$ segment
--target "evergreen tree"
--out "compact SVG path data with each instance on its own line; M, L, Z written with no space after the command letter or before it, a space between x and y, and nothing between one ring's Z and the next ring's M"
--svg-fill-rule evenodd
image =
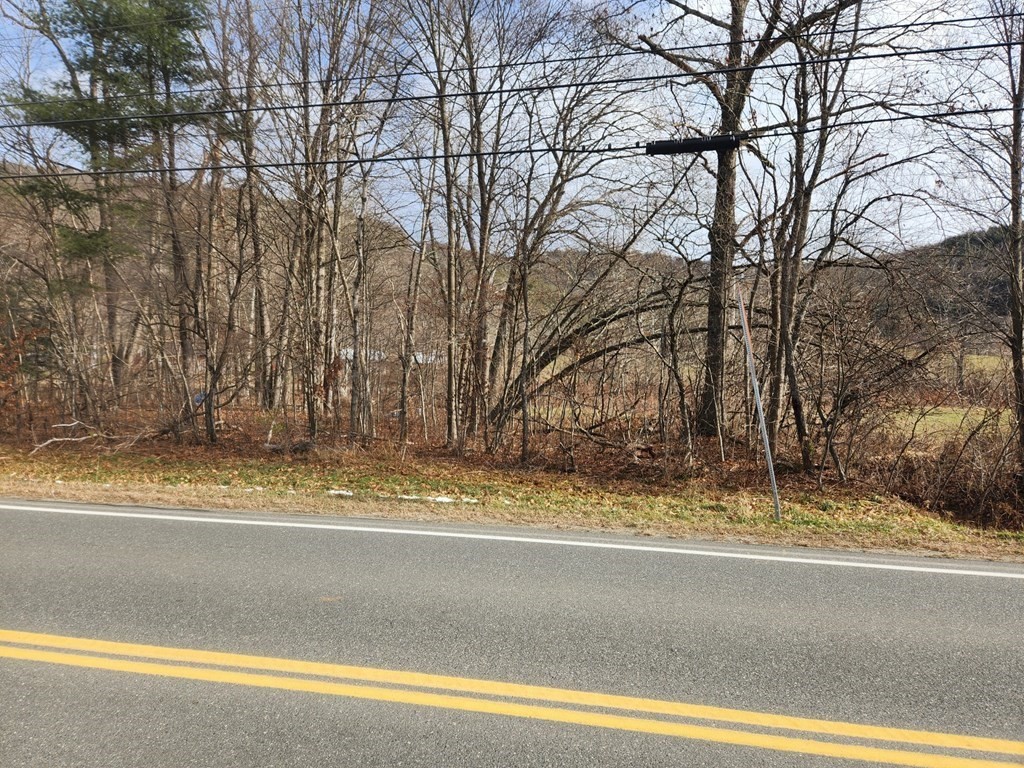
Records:
M180 339L187 339L189 286L184 264L184 255L175 215L178 188L174 172L178 154L177 135L182 126L196 123L203 103L186 91L205 79L198 37L205 23L203 6L195 0L62 0L26 15L26 23L47 38L63 67L63 73L44 89L26 83L22 88L20 108L26 123L50 127L70 141L69 152L75 152L92 179L87 192L60 179L26 188L27 193L70 194L80 211L84 193L92 213L77 217L77 225L61 233L68 252L102 264L105 319L111 383L115 397L120 395L124 369L134 335L120 330L119 296L121 288L116 262L135 249L114 236L113 219L120 190L132 171L156 173L168 219L174 277L173 301L179 308Z

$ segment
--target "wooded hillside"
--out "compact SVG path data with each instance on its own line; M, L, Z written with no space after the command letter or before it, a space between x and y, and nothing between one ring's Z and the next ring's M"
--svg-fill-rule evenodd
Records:
M999 0L899 13L880 0L773 0L761 4L653 2L630 6L477 0L308 0L256 6L249 0L54 0L35 5L0 0L6 22L0 138L0 420L11 438L39 445L53 438L120 444L155 438L216 443L230 429L279 451L324 445L431 445L577 469L599 453L669 474L724 462L756 463L760 453L739 327L737 291L747 300L770 442L782 468L826 482L855 480L985 522L1021 525L1024 506L1024 3ZM738 137L711 150L655 157L643 153L647 141L704 136Z

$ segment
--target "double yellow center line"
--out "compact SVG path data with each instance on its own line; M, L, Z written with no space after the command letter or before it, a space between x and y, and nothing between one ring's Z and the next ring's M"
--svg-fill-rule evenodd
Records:
M146 675L330 695L589 726L780 751L925 768L1009 768L1024 765L1024 742L794 717L758 712L501 682L275 658L124 643L5 630L0 630L0 658L48 663ZM1013 756L1013 763L968 755L964 752ZM871 745L878 742L924 747L931 751ZM773 730L812 734L813 738L767 732ZM750 731L736 726L751 726L762 730Z

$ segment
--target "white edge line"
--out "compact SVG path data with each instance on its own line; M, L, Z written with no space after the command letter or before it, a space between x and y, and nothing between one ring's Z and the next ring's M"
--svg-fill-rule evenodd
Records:
M460 532L319 523L196 516L176 514L130 512L5 504L0 503L0 510L54 513L61 514L234 525L308 529L490 541L674 554L734 559L883 570L1014 579L1024 580L1024 573L915 566L856 561L745 553L634 544L629 544L493 534L480 534Z

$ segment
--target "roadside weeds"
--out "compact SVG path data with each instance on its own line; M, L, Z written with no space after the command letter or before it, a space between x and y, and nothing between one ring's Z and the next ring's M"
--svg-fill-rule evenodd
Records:
M634 533L649 536L918 554L932 556L1024 562L1024 533L988 530L955 523L891 497L858 494L855 489L817 491L783 479L783 522L773 522L771 496L746 488L733 489L705 480L652 484L630 480L597 479L559 473L473 466L443 460L376 456L353 451L299 459L237 456L208 449L112 454L57 450L32 456L16 448L0 447L0 496L36 500L56 500L213 510L259 511L367 518L519 525L540 528Z

